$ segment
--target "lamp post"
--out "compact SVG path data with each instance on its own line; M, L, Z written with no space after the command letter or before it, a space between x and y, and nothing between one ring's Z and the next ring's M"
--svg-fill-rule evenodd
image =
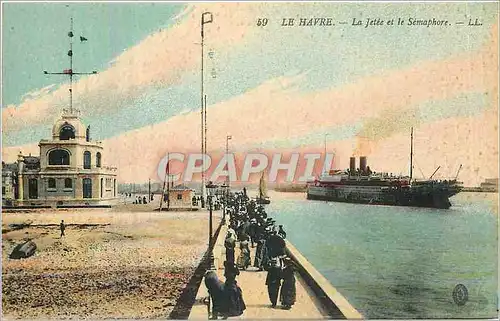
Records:
M213 198L214 191L217 187L217 185L214 185L210 180L206 186L208 194L207 201L208 201L209 213L209 249L210 265L210 269L213 270L215 269L213 251L213 202L212 198Z
M325 174L327 172L326 165L327 148L327 136L330 134L326 133L325 132L324 139L324 170Z
M226 209L227 204L229 196L230 188L230 179L229 174L226 179L225 198L225 204L223 214L223 221L225 221ZM226 159L229 163L229 153L228 144L232 137L231 135L227 135L226 138Z
M151 192L151 180L149 177L148 182L148 197L150 203L152 201Z
M203 159L206 152L206 111L204 91L204 25L213 21L212 13L208 12L204 12L201 17L201 152ZM201 189L201 207L204 208L205 206L205 193L204 189L205 181L205 175L203 170L200 176L202 176Z

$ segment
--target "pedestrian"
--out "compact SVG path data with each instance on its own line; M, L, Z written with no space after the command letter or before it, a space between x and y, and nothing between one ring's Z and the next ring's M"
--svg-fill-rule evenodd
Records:
M277 257L285 254L285 250L286 244L284 240L278 235L276 229L269 233L271 233L267 242L270 257Z
M277 303L278 297L279 292L281 284L281 268L279 262L277 258L272 258L269 263L270 263L267 269L268 271L266 279L266 286L267 284L269 298L271 302L271 308L275 308Z
M264 262L264 258L267 254L266 239L262 238L258 240L255 254L254 263L254 267L258 268L259 271L263 271L264 267L263 262Z
M249 239L248 235L244 234L243 233L242 238L242 239L240 243L240 254L238 258L238 268L246 270L251 264L250 252L248 239Z
M253 249L255 246L256 241L257 243L257 228L258 230L257 220L254 218L253 217L250 221L249 231L248 235L249 234L251 246Z
M237 267L234 263L235 262L224 261L224 278L225 276L226 280L231 279L236 279L236 275L237 277L240 273Z
M60 227L60 232L61 232L60 237L61 239L64 235L65 237L65 225L64 220L61 220Z
M289 257L285 257L283 261L284 269L283 267L282 275L283 281L280 294L281 305L282 305L284 309L289 309L293 306L296 301L296 284L295 286L296 281L294 273L294 266L293 262Z
M145 195L143 198L143 204L147 204L147 202L148 204L147 199Z
M230 227L229 227L227 232L229 233L227 234L231 234L231 237L234 238L235 242L236 240L236 236L237 238L235 230L233 227L233 225L234 224L230 223Z
M246 307L243 297L241 288L239 287L235 278L230 275L226 279L224 286L224 296L223 294L225 309L226 309L225 313L225 317L231 317L238 316L242 315ZM232 269L237 268L233 264Z
M251 227L250 221L246 218L243 224L242 223L241 232L242 234L246 234L248 237L248 235L250 232L250 225Z
M205 286L206 286L211 299L212 305L212 319L217 319L218 316L226 314L227 310L224 301L224 282L220 281L215 271L210 270L205 273Z
M236 241L232 234L227 232L226 237L224 244L226 252L226 261L229 262L234 263L235 261L235 249Z
M286 239L286 233L283 228L283 225L279 225L278 235L283 239Z

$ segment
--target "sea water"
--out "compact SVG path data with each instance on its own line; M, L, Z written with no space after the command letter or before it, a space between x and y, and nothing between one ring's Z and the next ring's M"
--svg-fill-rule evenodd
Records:
M497 312L497 265L498 259L497 222L498 214L492 205L497 201L481 197L462 197L452 197L453 206L449 210L406 207L365 205L306 200L299 195L295 197L275 197L267 208L267 213L286 228L287 237L299 250L365 318L476 318L495 317ZM463 305L459 305L454 301L452 293L457 284L464 284L468 291L468 301Z

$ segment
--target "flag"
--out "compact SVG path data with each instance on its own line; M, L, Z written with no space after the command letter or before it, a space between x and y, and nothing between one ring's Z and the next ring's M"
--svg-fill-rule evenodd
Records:
M213 21L213 17L211 12L204 12L202 15L202 24L211 23Z
M167 162L166 169L166 173L169 174L169 162Z
M88 39L82 36L80 36L80 40L81 42L85 41L89 40Z

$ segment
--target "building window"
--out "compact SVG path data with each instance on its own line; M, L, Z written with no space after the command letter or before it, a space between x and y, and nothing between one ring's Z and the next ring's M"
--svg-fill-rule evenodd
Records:
M28 193L29 199L37 199L38 197L38 180L36 179L29 179L28 185L29 183L29 189Z
M96 154L96 167L101 167L101 154L102 153L98 152Z
M57 149L49 152L48 156L49 160L49 165L70 165L70 161L69 152L65 150Z
M75 137L75 131L74 127L68 124L66 124L61 127L60 132L59 139L61 140L65 140L74 139Z
M177 194L177 200L182 200L182 194Z
M56 180L53 178L49 178L48 181L48 188L55 189L56 187Z
M67 188L71 189L72 187L72 179L70 178L65 178L65 179L64 183L65 181L64 187Z
M91 153L89 151L85 151L84 154L84 169L90 169L91 167Z
M83 178L83 198L92 198L92 180L89 178Z

